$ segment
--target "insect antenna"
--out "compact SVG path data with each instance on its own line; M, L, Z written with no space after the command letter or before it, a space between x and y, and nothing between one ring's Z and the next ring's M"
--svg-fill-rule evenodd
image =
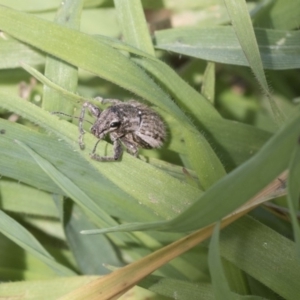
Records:
M51 114L62 115L77 119L81 120L81 118L79 117L74 116L61 112L51 112ZM93 123L87 120L83 119L83 121L90 123L92 126L93 124Z

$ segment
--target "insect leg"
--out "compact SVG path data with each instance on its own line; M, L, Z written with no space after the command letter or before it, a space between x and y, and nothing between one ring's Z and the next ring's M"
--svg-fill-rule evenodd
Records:
M97 161L115 161L119 159L123 151L122 148L121 144L118 138L115 141L114 139L113 145L114 155L112 156L99 156L99 155L95 153L97 148L98 144L101 140L98 140L93 149L92 153L90 154L91 158Z
M123 150L119 139L116 139L114 142L113 147L114 153L114 157L113 155L114 160L118 160L121 157Z
M138 148L135 143L129 140L128 137L124 136L126 137L121 138L122 143L123 143L127 150L127 152L136 157L138 156Z
M79 118L79 145L81 149L84 149L84 146L83 137L85 133L84 128L83 130L83 125L85 113L86 108L88 108L92 115L96 117L99 117L101 113L101 110L97 107L89 102L84 102Z
M82 107L81 112L79 118L79 128L78 126L79 130L79 137L78 142L81 149L83 150L84 148L83 136L85 133L84 129L83 128L83 124L85 112L87 106L87 102L85 102Z

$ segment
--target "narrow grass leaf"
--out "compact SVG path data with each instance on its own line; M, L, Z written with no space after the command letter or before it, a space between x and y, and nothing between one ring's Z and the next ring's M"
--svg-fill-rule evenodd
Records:
M8 211L13 212L24 214L29 214L35 216L57 218L58 216L56 208L53 203L52 198L50 194L43 191L21 183L16 181L8 180L2 177L0 181L1 199L1 209ZM3 169L3 165L1 161L1 165Z
M62 201L61 197L54 195L54 201L60 213L60 217L69 246L77 262L81 274L90 274L97 275L95 274L103 275L109 273L109 270L103 264L108 264L119 268L122 264L117 256L116 250L113 246L111 242L106 236L100 235L89 238L80 235L80 231L83 228L96 228L96 226L90 221L88 217L80 207L69 199Z
M118 17L120 28L121 26L123 36L125 41L129 44L153 56L155 55L154 50L149 32L148 26L145 17L142 5L140 0L114 0L115 5Z
M300 273L300 265L298 260L294 242L258 221L248 216L244 216L224 229L220 237L220 247L221 255L228 260L279 295L284 299L297 300L300 293L299 279Z
M219 248L219 241L220 223L218 222L215 226L211 239L209 247L209 253L208 260L210 272L212 280L212 284L215 297L216 300L231 300L233 297L226 278L224 272L221 260Z
M86 101L90 101L93 99L90 99L84 98L77 94L62 87L51 80L35 69L29 65L23 62L20 62L21 66L29 73L45 85L59 93L66 98L73 101L77 103Z
M270 5L268 10L264 11L266 12L255 17L254 24L257 26L265 28L272 28L286 30L291 30L297 28L298 24L296 20L300 20L300 14L298 2L293 0L275 0L277 1L272 1L272 5Z
M183 134L187 153L189 162L193 169L197 173L200 184L200 187L206 190L216 182L226 175L226 171L214 151L205 151L210 148L209 144L205 138L201 135L196 132L192 132L188 130L184 130Z
M264 91L268 92L268 87L266 79L264 73L262 65L259 51L256 39L251 20L247 7L246 2L243 0L237 2L230 0L224 0L229 15L232 23L233 28L239 41L243 51L248 61L248 62Z
M2 119L0 119L0 126L5 129L6 135L1 135L0 142L0 147L1 175L13 178L17 181L33 186L38 190L42 190L51 193L67 196L49 177L24 150L15 143L14 140L19 140L28 145L36 152L39 153L62 173L69 178L103 209L108 213L124 220L131 220L134 211L143 219L148 219L150 216L142 209L140 204L134 202L130 196L129 196L95 169L91 167L89 163L75 152L76 146L76 137L73 147L61 140L59 142L55 135L43 134L39 133L19 124Z
M212 103L214 103L215 97L215 63L211 62L208 62L204 74L204 76L201 88L201 93Z
M45 61L43 53L27 45L9 37L4 38L0 38L0 50L1 56L0 65L0 69L18 68L20 60L28 64L33 65L37 65L41 64Z
M251 293L252 292L249 288L248 278L245 273L232 263L226 260L222 259L221 261L223 270L229 286L230 290L234 293L242 295L246 295ZM219 249L217 254L221 255Z
M67 90L75 92L77 88L78 74L77 68L63 61L52 56L47 56L46 60L45 69L45 76L55 83L59 84L59 85ZM80 19L83 6L83 0L66 0L62 2L60 7L55 18L55 22L69 28L75 29L79 29L81 19ZM44 86L43 91L43 97L42 106L45 110L50 111L60 111L72 115L74 109L74 105L69 102L66 103L56 91L52 90L48 86Z
M174 52L180 54L220 63L235 65L250 66L232 26L218 26L218 27L202 28L178 28L162 30L155 32L156 48ZM263 66L266 69L280 70L289 69L297 69L300 65L299 52L300 54L300 46L299 39L300 33L297 31L291 31L268 29L257 28L254 30Z
M248 12L247 6L245 0L236 1L232 0L224 0L229 15L234 29L238 39L240 43L244 53L255 76L263 90L269 101L271 108L273 112L274 118L278 125L282 124L284 120L284 116L278 107L274 99L272 98L264 72L259 50L250 16Z
M168 297L172 299L191 300L216 300L213 289L212 285L208 283L201 282L201 284L178 280L170 278L165 278L153 275L151 275L139 282L138 285L149 290L161 295ZM264 298L256 296L244 296L232 293L230 300L264 300Z
M201 282L201 284L197 283L192 283L187 281L183 281L170 278L165 278L157 276L151 274L137 284L142 287L161 295L168 297L172 299L193 300L215 300L212 285L208 283Z
M59 275L62 276L68 276L76 274L71 270L64 266L56 262L54 259L31 233L17 222L9 216L0 210L0 232L30 253L45 263Z

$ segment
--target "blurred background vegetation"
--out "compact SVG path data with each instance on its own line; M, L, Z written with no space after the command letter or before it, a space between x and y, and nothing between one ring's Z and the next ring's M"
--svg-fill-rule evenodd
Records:
M300 36L299 32L300 2L293 0L240 1L226 0L149 1L131 0L90 0L40 1L0 0L0 281L0 298L41 299L115 299L127 292L123 299L299 299L300 258L299 202L300 155L299 144L300 129L299 94ZM78 120L65 117L60 119L48 112L58 111L78 117L83 102L100 95L105 98L137 99L150 105L162 115L168 130L168 141L162 149L140 151L140 160L124 153L121 162L103 163L92 161L88 155L97 140L90 133L85 134L86 151L80 151L78 145ZM114 226L111 234L81 235L81 230L104 230ZM99 143L98 153L111 153L111 146L109 140Z

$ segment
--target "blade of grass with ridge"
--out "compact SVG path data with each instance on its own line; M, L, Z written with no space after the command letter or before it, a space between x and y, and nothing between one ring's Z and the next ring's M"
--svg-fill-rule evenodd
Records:
M285 118L283 114L278 107L270 92L268 84L265 76L261 59L253 27L250 16L248 12L247 6L245 0L236 1L230 0L224 0L229 15L235 32L251 68L255 76L263 90L268 100L274 116L274 119L278 126L284 122Z
M208 259L210 272L212 280L213 289L216 300L230 300L234 298L232 293L230 289L226 278L224 272L221 260L219 248L219 241L220 223L218 222L215 226L210 242L209 249L209 254Z
M77 91L78 72L77 68L63 61L52 56L47 56L46 58L45 69L44 73L47 78L58 84L65 89L73 92ZM62 2L60 7L57 12L54 22L66 27L79 30L80 26L80 19L84 1L82 0L66 0ZM42 107L46 110L51 112L54 111L60 111L70 115L72 115L74 108L73 104L69 102L66 103L56 91L52 90L47 86L43 86L43 96Z

